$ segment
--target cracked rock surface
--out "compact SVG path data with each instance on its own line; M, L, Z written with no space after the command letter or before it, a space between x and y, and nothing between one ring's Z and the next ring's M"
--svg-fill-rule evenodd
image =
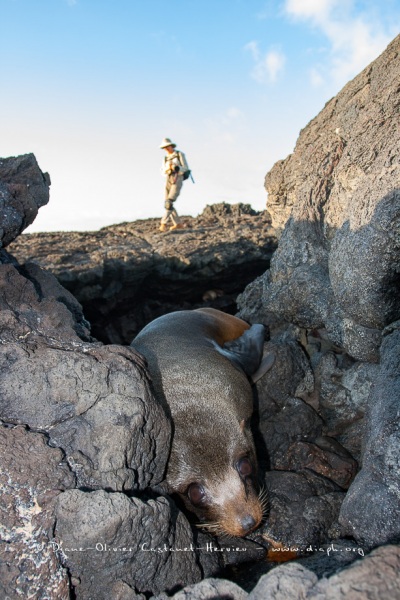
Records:
M267 457L266 464L278 471L293 471L300 475L305 471L327 479L338 486L344 504L336 504L336 514L328 529L333 539L350 535L366 549L400 540L398 451L399 443L400 269L400 86L400 39L399 35L376 60L342 90L301 132L293 154L277 164L267 176L268 206L274 227L284 227L269 270L250 284L238 298L239 315L251 323L262 322L270 327L270 339L266 347L276 355L274 367L257 385L258 439L261 455ZM284 509L281 519L292 507L285 498L279 500L279 487L272 489L272 503ZM293 529L298 541L300 518ZM271 521L279 529L279 520Z
M293 322L305 328L325 329L330 340L344 349L355 359L371 362L378 361L382 330L398 317L400 306L399 282L400 262L400 129L399 111L400 41L399 35L388 47L386 51L353 80L347 84L301 132L293 154L276 164L266 177L269 210L275 227L284 229L267 278L263 279L262 310L281 320Z

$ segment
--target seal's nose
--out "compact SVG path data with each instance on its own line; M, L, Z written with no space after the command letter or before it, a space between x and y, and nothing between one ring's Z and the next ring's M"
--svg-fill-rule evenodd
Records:
M252 515L248 514L244 516L240 519L240 521L241 525L245 533L247 533L252 530L255 526L256 525L256 521Z

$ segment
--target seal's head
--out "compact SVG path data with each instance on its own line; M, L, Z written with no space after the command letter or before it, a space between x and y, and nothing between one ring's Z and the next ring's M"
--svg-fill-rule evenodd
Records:
M192 436L181 436L173 447L167 475L167 480L170 491L178 493L187 509L197 516L202 527L217 535L226 535L243 537L258 527L263 517L264 505L263 500L256 490L257 464L252 438L244 420L240 423L231 419L231 426L227 427L227 414L220 419L213 418L212 427L209 420L201 417L201 411L194 411L190 417ZM207 443L210 438L212 434L213 444Z

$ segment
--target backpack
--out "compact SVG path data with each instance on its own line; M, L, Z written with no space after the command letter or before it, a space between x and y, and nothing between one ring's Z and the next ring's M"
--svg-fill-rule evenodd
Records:
M188 169L187 170L183 172L183 179L184 181L190 178L191 176L191 171L192 170ZM181 152L179 151L177 151L179 161L181 165L182 167L184 162L181 157ZM194 181L192 176L192 180L194 183Z

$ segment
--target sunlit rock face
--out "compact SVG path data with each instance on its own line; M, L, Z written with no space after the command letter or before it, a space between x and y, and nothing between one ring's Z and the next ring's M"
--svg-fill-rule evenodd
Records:
M400 309L399 246L400 212L400 123L399 114L400 38L397 37L382 55L353 80L347 84L301 132L292 155L276 164L266 177L266 186L269 193L268 206L273 225L284 230L265 285L263 309L306 328L325 328L329 338L358 360L378 360L383 328L398 317Z
M367 547L399 540L399 513L400 475L398 460L394 458L400 445L398 406L400 379L398 358L400 354L400 118L400 37L396 37L382 55L344 88L301 132L293 154L273 167L265 179L269 193L268 206L273 225L283 230L269 270L249 286L238 299L241 316L249 321L268 323L271 329L270 349L275 348L278 363L257 386L262 386L259 405L260 415L259 425L272 468L299 470L300 466L329 478L348 490L339 513L339 531ZM285 442L278 434L286 414L293 415L293 426ZM312 421L304 419L311 406L322 419L321 430L312 430ZM359 464L360 469L354 480L354 467L340 448L330 443L333 437ZM299 344L308 359L310 373L293 351L293 343ZM275 379L279 373L285 374L293 381L290 387ZM307 403L307 412L302 404L293 410L293 394ZM286 400L277 390L286 390ZM280 524L277 514L275 529Z

